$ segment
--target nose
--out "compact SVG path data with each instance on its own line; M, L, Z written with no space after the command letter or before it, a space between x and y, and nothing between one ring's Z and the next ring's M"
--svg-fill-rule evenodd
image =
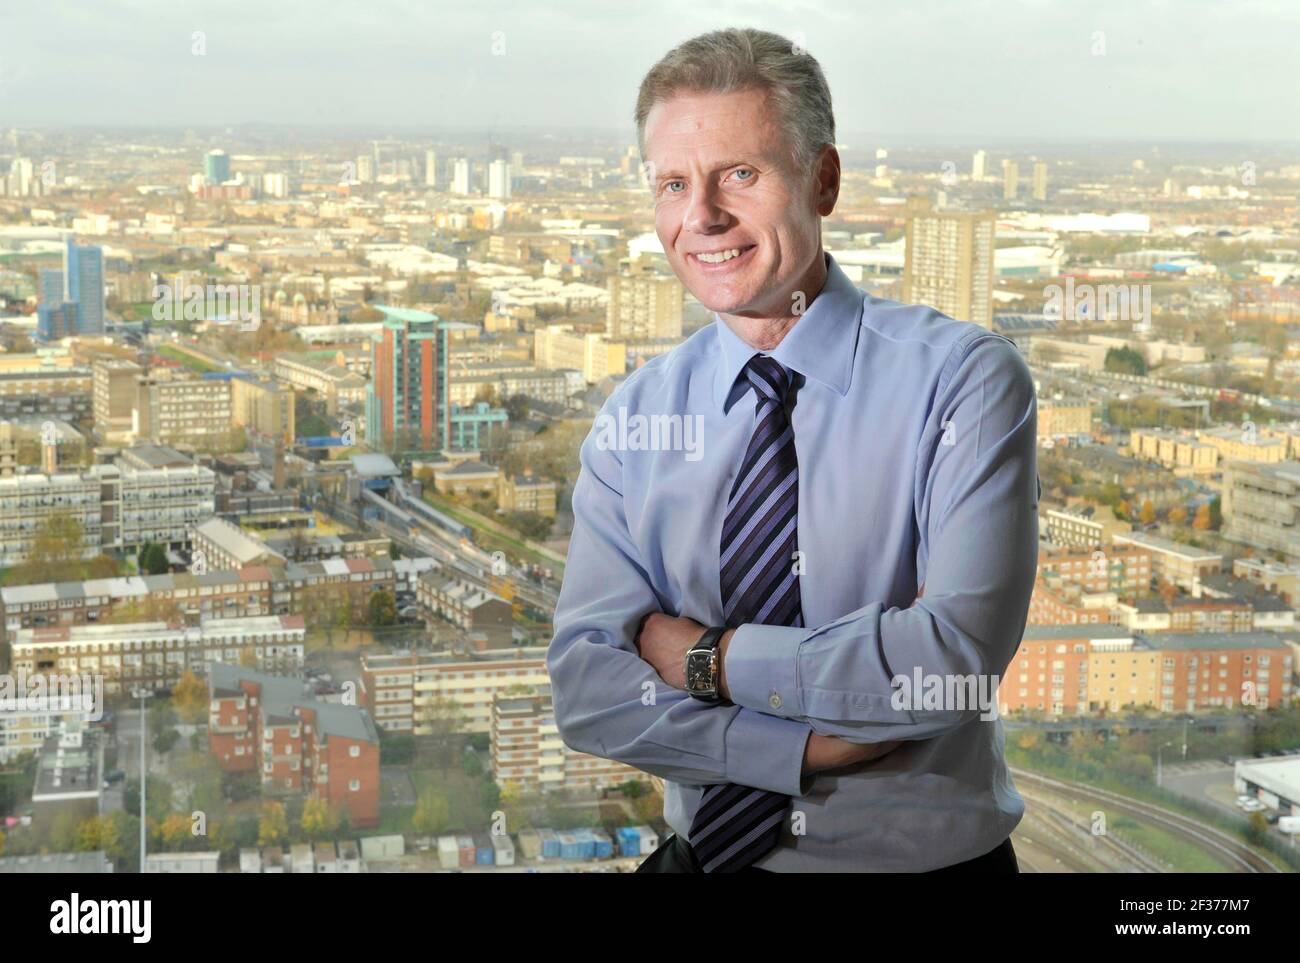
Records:
M690 201L683 222L683 227L690 232L698 234L710 234L727 227L729 216L718 204L714 188L707 183L702 186L692 189Z

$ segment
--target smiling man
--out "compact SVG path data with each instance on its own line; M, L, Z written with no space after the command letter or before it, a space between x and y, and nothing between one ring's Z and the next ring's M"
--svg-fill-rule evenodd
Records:
M593 430L584 443L573 498L575 522L548 660L557 726L567 746L639 768L665 779L665 819L675 833L640 869L647 872L826 871L1016 872L1009 834L1024 813L1003 758L1003 731L990 697L1023 635L1037 559L1036 407L1031 373L1011 341L928 308L878 299L858 291L821 245L821 219L833 213L841 184L830 94L818 62L776 34L728 29L685 41L651 69L641 86L634 117L654 199L656 231L676 277L716 316L714 322L631 375L608 399L597 421L632 417L698 424L698 449L688 458L672 431L620 439Z

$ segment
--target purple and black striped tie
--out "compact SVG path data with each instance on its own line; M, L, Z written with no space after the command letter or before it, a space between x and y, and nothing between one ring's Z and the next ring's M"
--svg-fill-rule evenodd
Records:
M793 374L773 358L756 354L743 370L757 397L756 425L730 496L720 544L721 588L725 625L731 627L752 623L802 627L799 579L793 557L797 549L798 466L794 438L785 402ZM790 803L789 795L725 783L707 786L689 831L689 842L704 872L736 872L747 867L775 847Z

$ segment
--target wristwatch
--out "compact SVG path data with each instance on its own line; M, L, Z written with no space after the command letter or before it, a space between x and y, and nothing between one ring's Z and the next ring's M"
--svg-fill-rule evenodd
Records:
M719 690L720 686L721 654L718 647L726 627L716 626L708 629L685 655L685 686L688 693L699 700L713 704L721 703L723 699Z

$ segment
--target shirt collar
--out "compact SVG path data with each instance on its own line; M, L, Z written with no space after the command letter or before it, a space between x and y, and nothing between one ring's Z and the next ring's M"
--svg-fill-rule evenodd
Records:
M843 396L849 388L863 306L863 296L830 254L826 252L827 277L823 289L770 355L783 365L824 384ZM715 312L714 324L721 351L714 395L717 406L725 411L736 379L750 359L758 352L737 335Z

